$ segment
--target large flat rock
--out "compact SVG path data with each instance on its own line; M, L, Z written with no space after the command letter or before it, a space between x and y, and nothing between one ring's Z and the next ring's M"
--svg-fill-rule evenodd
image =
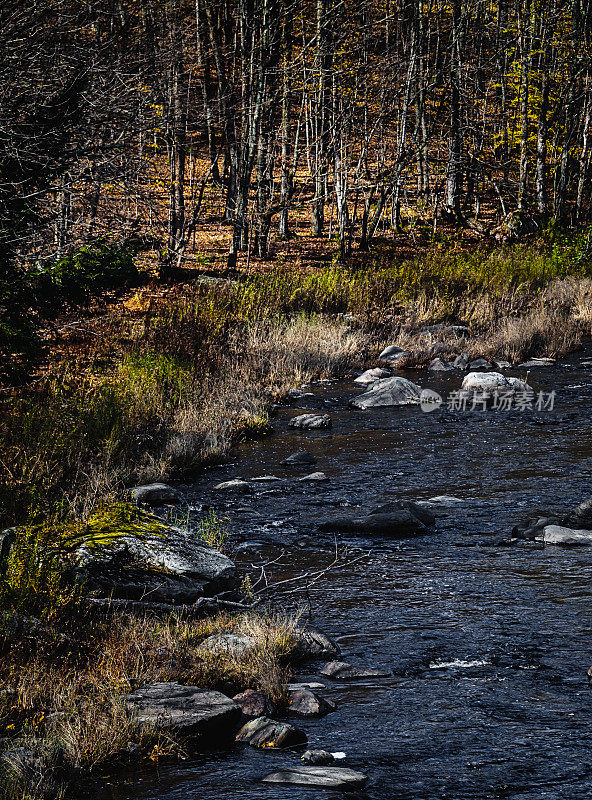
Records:
M279 770L263 778L263 782L270 783L320 787L348 790L359 789L365 785L368 778L358 771L346 768L326 766L295 766Z
M137 520L113 520L106 529L90 526L88 538L76 549L75 558L78 566L101 583L111 584L113 597L130 597L129 586L122 593L118 593L118 586L124 587L129 575L133 574L134 582L141 586L145 584L144 596L152 600L169 598L174 602L191 602L191 595L199 596L234 587L237 573L234 564L226 555L207 545L195 534L178 527L169 525L154 517L143 513ZM171 584L168 592L166 584Z
M142 726L154 727L160 730L171 730L178 731L186 735L205 735L219 737L231 737L242 714L240 706L228 697L216 691L207 691L195 686L186 686L173 682L162 682L148 685L125 696L125 705L134 715L138 723Z
M343 517L331 519L321 523L319 527L322 531L357 534L385 536L393 538L407 538L414 537L427 532L427 526L406 507L389 513L374 513L361 517Z
M333 661L326 664L320 671L320 675L335 680L358 680L390 677L390 673L384 671L367 668L357 667L346 662Z

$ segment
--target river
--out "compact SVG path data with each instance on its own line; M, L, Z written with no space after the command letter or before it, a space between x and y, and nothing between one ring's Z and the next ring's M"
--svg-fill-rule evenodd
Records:
M592 353L589 345L559 365L532 370L527 380L537 390L556 392L553 410L457 411L443 407L429 414L415 407L355 411L347 401L361 390L349 381L315 384L312 395L277 409L274 437L240 446L233 462L208 471L196 486L186 488L195 506L210 503L229 518L236 558L258 575L263 563L270 581L284 580L330 563L336 545L341 567L323 574L304 595L300 583L284 585L281 600L288 609L306 604L318 626L339 641L348 662L391 671L392 679L328 686L324 693L339 705L338 711L320 720L298 722L308 733L310 747L346 752L346 764L369 775L365 796L373 800L588 799L592 793L592 699L585 674L592 661L591 549L499 545L502 538L523 517L564 511L592 493L592 366L583 364ZM335 796L325 790L261 784L259 779L277 767L294 763L298 755L233 748L104 782L96 798L109 800L300 800ZM437 530L417 539L394 541L320 535L316 528L320 520L369 509L394 499L425 499L447 494L463 501L437 508ZM256 494L222 503L212 486L239 475L246 479L271 474L287 480L277 484L257 484ZM302 446L314 454L330 481L318 485L295 480L311 470L282 467L279 462ZM333 428L327 432L300 433L287 429L289 418L310 409L331 413ZM405 376L446 396L460 385L460 373L409 372ZM508 373L524 378L525 369Z

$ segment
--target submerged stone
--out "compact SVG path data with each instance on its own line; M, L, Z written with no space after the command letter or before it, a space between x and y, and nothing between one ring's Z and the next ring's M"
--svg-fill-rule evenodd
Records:
M327 414L323 415L311 414L303 414L291 419L288 425L289 428L310 430L319 429L327 429L332 427L332 422L331 417Z
M321 766L293 766L275 772L263 778L263 782L270 783L287 784L348 790L361 789L365 784L368 778L361 773L351 769L341 767Z
M397 538L411 538L426 533L428 529L420 519L407 508L403 508L389 513L373 513L366 516L353 518L346 517L327 520L319 525L319 529L323 531L366 535L371 536L376 535Z
M281 462L283 465L290 466L298 466L313 465L317 463L316 458L309 452L302 450L293 454Z
M320 675L327 677L333 680L352 680L390 677L391 673L378 670L357 667L346 662L333 661L325 665L320 672Z

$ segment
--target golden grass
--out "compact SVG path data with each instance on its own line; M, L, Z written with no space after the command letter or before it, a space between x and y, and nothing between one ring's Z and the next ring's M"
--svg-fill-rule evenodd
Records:
M54 767L63 762L68 778L78 769L86 774L109 762L121 760L133 745L141 757L154 760L161 755L180 753L184 743L172 735L139 728L123 701L123 695L136 686L159 681L176 681L186 684L238 692L246 688L259 688L280 705L286 698L286 685L290 675L289 661L297 641L295 630L297 620L270 613L251 613L235 617L225 615L198 621L126 617L115 618L108 623L81 624L80 635L90 652L84 663L37 655L14 662L6 653L0 667L0 688L8 691L0 705L0 736L10 736L16 742L37 750L42 739L44 751L50 749L54 755ZM253 645L245 652L205 651L198 646L209 636L227 633L249 636ZM0 799L19 797L16 786L0 788ZM35 787L20 786L23 797Z

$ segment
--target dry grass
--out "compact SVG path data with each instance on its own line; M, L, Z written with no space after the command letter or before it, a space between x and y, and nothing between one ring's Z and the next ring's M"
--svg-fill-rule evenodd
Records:
M413 305L409 314L393 336L382 340L382 346L394 343L411 353L400 365L410 367L426 367L436 355L444 359L453 357L461 352L469 352L472 358L482 357L516 363L532 357L560 358L578 347L583 338L592 335L592 280L585 278L567 278L554 281L537 296L510 296L494 297L486 295L466 301L465 314L458 317L458 321L467 322L470 329L469 337L458 337L450 328L428 333L421 327L440 316L437 298L433 302L430 314L425 299Z
M185 684L237 692L247 688L259 688L277 703L285 702L290 656L296 645L295 619L272 614L249 614L237 617L221 616L200 621L186 621L123 617L112 620L110 624L81 625L83 635L92 648L86 663L61 662L49 654L13 662L5 653L0 670L0 688L9 691L0 705L0 736L12 736L15 742L38 750L41 741L50 762L46 767L51 770L62 764L65 777L71 779L76 771L86 774L101 765L125 758L132 745L145 758L153 760L182 751L183 742L169 735L139 728L121 697L135 686L157 681L178 681ZM208 636L231 633L250 637L253 645L245 652L211 652L198 649ZM33 792L34 787L20 787L0 787L0 797L12 799Z

